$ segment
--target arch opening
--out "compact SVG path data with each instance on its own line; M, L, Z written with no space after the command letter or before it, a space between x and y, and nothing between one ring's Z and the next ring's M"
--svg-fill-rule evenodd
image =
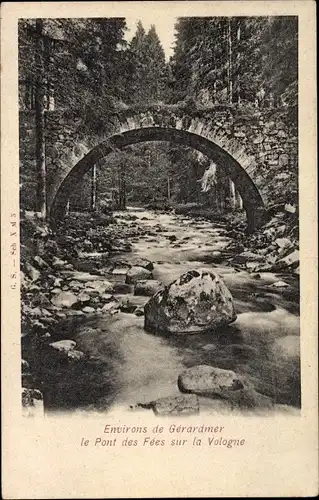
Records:
M92 167L97 162L116 150L121 150L127 146L144 142L159 141L171 142L192 148L200 152L218 164L226 173L235 185L243 201L243 207L246 212L247 220L247 228L250 233L261 226L265 218L265 209L263 201L258 189L249 175L233 157L225 150L207 138L191 132L170 128L152 127L129 130L112 136L96 146L80 160L74 166L62 182L54 198L50 211L50 216L54 221L61 220L65 215L67 204L70 194L79 181Z

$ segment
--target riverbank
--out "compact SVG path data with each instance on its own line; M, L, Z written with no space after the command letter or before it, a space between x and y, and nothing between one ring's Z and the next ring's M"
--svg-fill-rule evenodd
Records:
M253 398L247 409L283 405L296 408L300 406L299 354L299 328L298 309L299 305L297 240L295 215L290 212L279 212L261 230L250 236L246 235L242 226L224 222L213 223L180 215L131 210L110 215L71 214L58 229L56 236L34 215L28 214L21 220L22 324L23 387L43 393L45 410L84 410L105 411L117 405L127 407L155 407L149 403L163 397L180 397L177 382L178 375L185 369L199 364L207 364L238 372L247 379L248 385L264 398ZM153 278L160 284L167 285L187 270L205 266L219 273L232 293L238 319L217 335L206 335L163 338L144 332L143 307L150 296L134 294L134 284L126 282L128 273L137 268L143 280ZM200 408L230 409L228 403L201 401Z

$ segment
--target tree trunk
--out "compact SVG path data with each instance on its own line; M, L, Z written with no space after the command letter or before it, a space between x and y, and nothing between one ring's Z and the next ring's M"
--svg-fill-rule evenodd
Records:
M224 181L224 195L225 203L224 208L225 212L229 212L233 208L232 203L233 198L232 197L232 192L231 181L228 176L225 176Z
M229 178L230 197L230 206L232 210L235 210L236 208L236 191L234 183Z
M228 34L227 38L228 42L228 70L227 74L228 92L228 100L230 104L233 102L233 93L232 72L232 47L231 26L231 20L229 17L228 22Z
M237 94L238 98L237 99L239 107L241 104L241 95L240 76L238 79L238 74L240 74L239 68L240 64L241 53L240 52L241 30L240 23L237 29L237 58L236 56L237 64L237 82L238 80L237 87Z
M44 100L45 94L44 89L45 85L43 71L43 40L42 36L43 26L43 19L36 19L36 48L35 52L36 72L35 105L36 137L36 143L35 150L37 170L37 176L38 180L37 185L37 209L41 214L44 219L46 216L46 172L45 149L45 134L44 136L45 124L44 115L45 109Z
M237 189L235 190L236 200L236 209L238 210L242 210L243 208L243 202L241 197Z
M95 163L91 171L91 201L90 205L91 211L96 211L97 191L97 168Z
M216 209L219 214L223 211L223 191L222 174L221 170L218 166L216 169L216 185L215 189L216 205Z
M50 48L49 44L49 40L47 38L43 38L43 72L45 76L44 87L44 99L43 97L45 109L48 110L50 109L50 89L49 91L51 84L49 74Z
M167 196L169 202L171 199L171 193L170 182L170 178L168 175L167 180Z
M216 104L217 102L217 84L216 79L213 84L213 103Z
M119 209L124 210L126 207L126 184L125 173L125 169L124 165L121 164L120 168L119 177Z
M213 103L216 104L217 100L217 90L216 73L216 55L214 50L213 52L213 57L212 64L215 74L214 83L213 81L212 97Z

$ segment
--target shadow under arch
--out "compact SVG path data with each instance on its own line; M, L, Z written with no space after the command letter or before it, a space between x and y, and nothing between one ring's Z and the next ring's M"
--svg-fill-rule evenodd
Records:
M69 196L83 175L88 172L96 162L105 157L116 150L120 150L127 146L143 142L158 141L169 141L178 144L190 147L202 153L212 160L216 162L218 166L224 168L227 174L234 183L243 201L243 206L246 212L248 231L252 232L264 222L266 213L263 201L259 192L252 179L236 160L226 151L216 144L200 135L183 130L178 130L173 128L151 127L146 127L126 131L122 133L116 134L110 137L96 146L79 161L72 169L62 182L53 201L50 211L50 216L53 221L61 220L64 217Z

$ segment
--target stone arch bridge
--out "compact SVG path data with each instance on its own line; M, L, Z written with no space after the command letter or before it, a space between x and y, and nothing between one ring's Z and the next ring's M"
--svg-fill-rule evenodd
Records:
M83 175L91 169L94 164L115 150L120 150L129 145L147 141L169 141L196 149L206 155L226 171L242 198L248 221L248 228L252 230L261 225L264 220L268 206L276 202L289 202L292 188L298 190L298 157L297 148L298 142L297 111L295 107L258 110L241 108L233 106L217 106L192 110L174 105L156 105L140 108L130 107L108 114L105 120L100 116L89 124L84 123L83 118L71 116L62 111L47 111L46 116L46 163L48 176L47 187L47 200L50 216L57 220L63 217L69 196ZM20 156L22 163L24 156L21 151L27 154L24 138L27 131L34 129L34 114L23 110L20 114Z

